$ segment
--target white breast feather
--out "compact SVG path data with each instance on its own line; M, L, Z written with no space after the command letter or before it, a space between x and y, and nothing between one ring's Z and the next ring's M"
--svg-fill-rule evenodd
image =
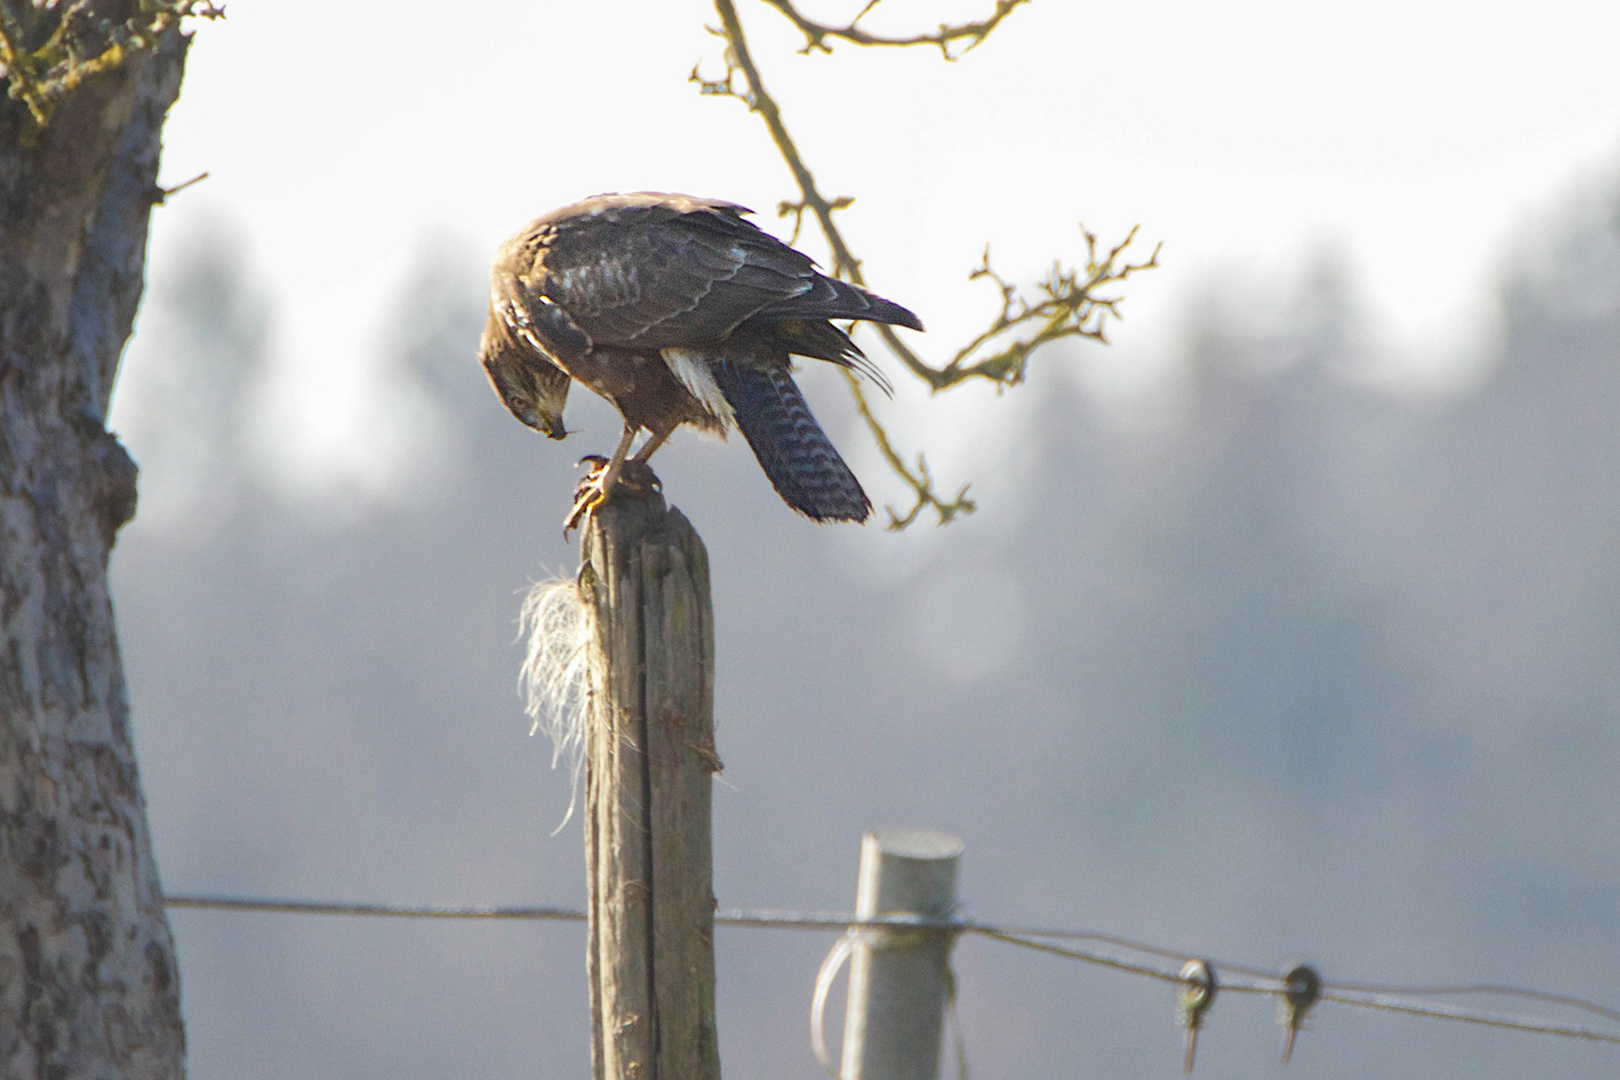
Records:
M725 430L733 427L735 422L733 410L718 386L702 354L696 351L674 347L660 349L661 355L672 372L685 388L700 402L704 409L719 420Z

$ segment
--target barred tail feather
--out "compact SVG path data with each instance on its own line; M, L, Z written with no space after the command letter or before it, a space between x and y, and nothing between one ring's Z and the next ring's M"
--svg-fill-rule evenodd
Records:
M858 481L815 420L785 365L742 365L724 361L714 366L715 379L732 408L738 425L771 483L789 506L817 521L840 520L862 522L870 516L871 504Z

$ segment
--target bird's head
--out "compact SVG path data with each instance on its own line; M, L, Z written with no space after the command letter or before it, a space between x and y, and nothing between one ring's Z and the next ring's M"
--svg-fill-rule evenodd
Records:
M549 369L526 365L497 375L495 369L486 367L503 401L511 412L524 424L555 440L561 440L568 434L563 417L570 381L567 375L554 368Z
M542 354L515 341L505 325L492 311L480 344L479 359L496 391L511 413L524 424L554 439L563 439L568 433L562 418L572 378Z

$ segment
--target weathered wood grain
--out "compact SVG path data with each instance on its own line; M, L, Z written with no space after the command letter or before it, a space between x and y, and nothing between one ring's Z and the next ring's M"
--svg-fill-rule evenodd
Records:
M710 777L721 768L714 742L712 710L714 646L706 550L687 520L652 491L622 493L595 514L585 533L581 585L595 618L591 729L587 737L586 826L590 926L588 964L592 991L593 1057L596 1080L718 1080L720 1073L715 1017Z

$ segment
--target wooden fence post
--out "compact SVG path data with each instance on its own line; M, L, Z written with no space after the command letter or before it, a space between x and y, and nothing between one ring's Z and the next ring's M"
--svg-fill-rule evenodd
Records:
M884 929L867 931L852 949L840 1076L851 1080L937 1080L944 1012L950 985L948 959L953 942L951 932L938 930ZM863 839L855 913L858 919L902 913L947 920L955 908L957 863L964 846L957 837L929 829L893 828L866 833Z
M623 488L593 514L583 536L581 594L595 617L586 755L586 846L594 1077L598 1080L720 1080L715 1010L711 817L711 776L721 769L714 745L712 712L714 641L706 549L688 521L655 492Z

